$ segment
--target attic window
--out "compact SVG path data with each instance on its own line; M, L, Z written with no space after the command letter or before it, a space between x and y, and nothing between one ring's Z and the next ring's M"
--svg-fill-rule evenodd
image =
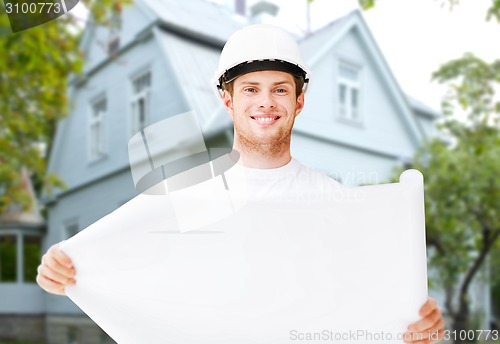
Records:
M117 54L119 50L120 46L120 40L118 35L113 37L108 41L108 55L113 56Z
M107 109L107 103L106 98L102 98L93 104L92 104L89 122L89 154L91 160L95 160L103 156L104 156L104 120Z
M340 62L338 68L338 112L339 118L360 122L361 118L360 106L361 80L360 76L361 72L360 68L348 63Z
M120 38L121 20L120 13L116 11L112 10L110 14L110 18L109 20L110 24L109 29L109 33L107 47L107 52L109 56L114 56L118 54L120 47Z
M146 127L149 117L150 87L151 89L151 72L147 70L134 77L131 81L132 94L131 101L131 134L133 135Z

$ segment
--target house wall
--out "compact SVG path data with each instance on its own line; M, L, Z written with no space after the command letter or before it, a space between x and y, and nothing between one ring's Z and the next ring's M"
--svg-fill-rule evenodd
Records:
M414 138L414 133L409 130L405 121L402 111L391 95L390 85L386 85L380 75L379 69L370 58L370 54L365 49L357 31L353 29L341 39L337 43L324 57L317 61L314 67L313 82L310 89L306 95L306 105L304 111L297 119L296 126L297 132L301 132L310 136L312 140L324 139L371 152L371 154L358 155L360 159L367 159L375 165L370 170L376 169L378 165L385 171L387 167L382 166L376 161L382 156L400 157L400 159L409 159L417 147ZM359 67L361 71L361 113L362 119L359 123L340 118L338 111L337 68L339 61L350 63ZM350 163L357 161L355 150ZM387 177L387 170L382 175Z
M123 168L128 168L128 142L131 136L131 97L130 80L133 75L147 68L151 68L152 80L150 99L150 114L149 123L153 123L159 120L188 110L186 103L178 87L169 63L164 58L155 41L151 38L111 62L107 66L96 73L84 84L79 86L74 92L74 110L59 128L61 128L57 154L53 156L50 167L67 185L71 189L100 178ZM105 153L99 160L91 161L89 155L89 119L91 112L91 103L103 96L107 98L107 110L104 121Z
M292 155L304 164L314 169L325 173L347 186L353 186L389 182L393 174L393 169L401 163L397 158L388 156L374 154L369 151L364 151L357 148L332 142L314 139L307 135L297 133L293 135L291 147Z

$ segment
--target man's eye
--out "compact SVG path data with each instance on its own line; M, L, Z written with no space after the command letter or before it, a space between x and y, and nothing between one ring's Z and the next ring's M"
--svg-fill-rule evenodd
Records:
M251 93L256 92L256 89L251 87L247 88L244 89L245 92L249 92Z
M280 88L282 89L277 89L276 92L279 93L285 93L288 91L286 89Z

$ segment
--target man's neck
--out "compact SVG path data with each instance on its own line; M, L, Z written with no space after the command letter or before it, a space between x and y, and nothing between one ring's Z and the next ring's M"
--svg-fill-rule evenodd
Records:
M278 152L274 151L250 150L244 148L236 144L233 147L240 155L238 163L239 164L245 167L251 168L266 169L278 168L283 166L287 164L291 161L291 156L289 148L283 151Z

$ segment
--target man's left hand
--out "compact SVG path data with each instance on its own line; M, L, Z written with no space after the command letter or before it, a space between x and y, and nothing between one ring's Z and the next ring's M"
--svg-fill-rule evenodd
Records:
M429 298L427 302L420 308L419 314L422 318L422 319L408 326L408 331L405 336L405 343L426 344L435 343L443 338L444 334L444 321L440 307L437 304L436 300Z

